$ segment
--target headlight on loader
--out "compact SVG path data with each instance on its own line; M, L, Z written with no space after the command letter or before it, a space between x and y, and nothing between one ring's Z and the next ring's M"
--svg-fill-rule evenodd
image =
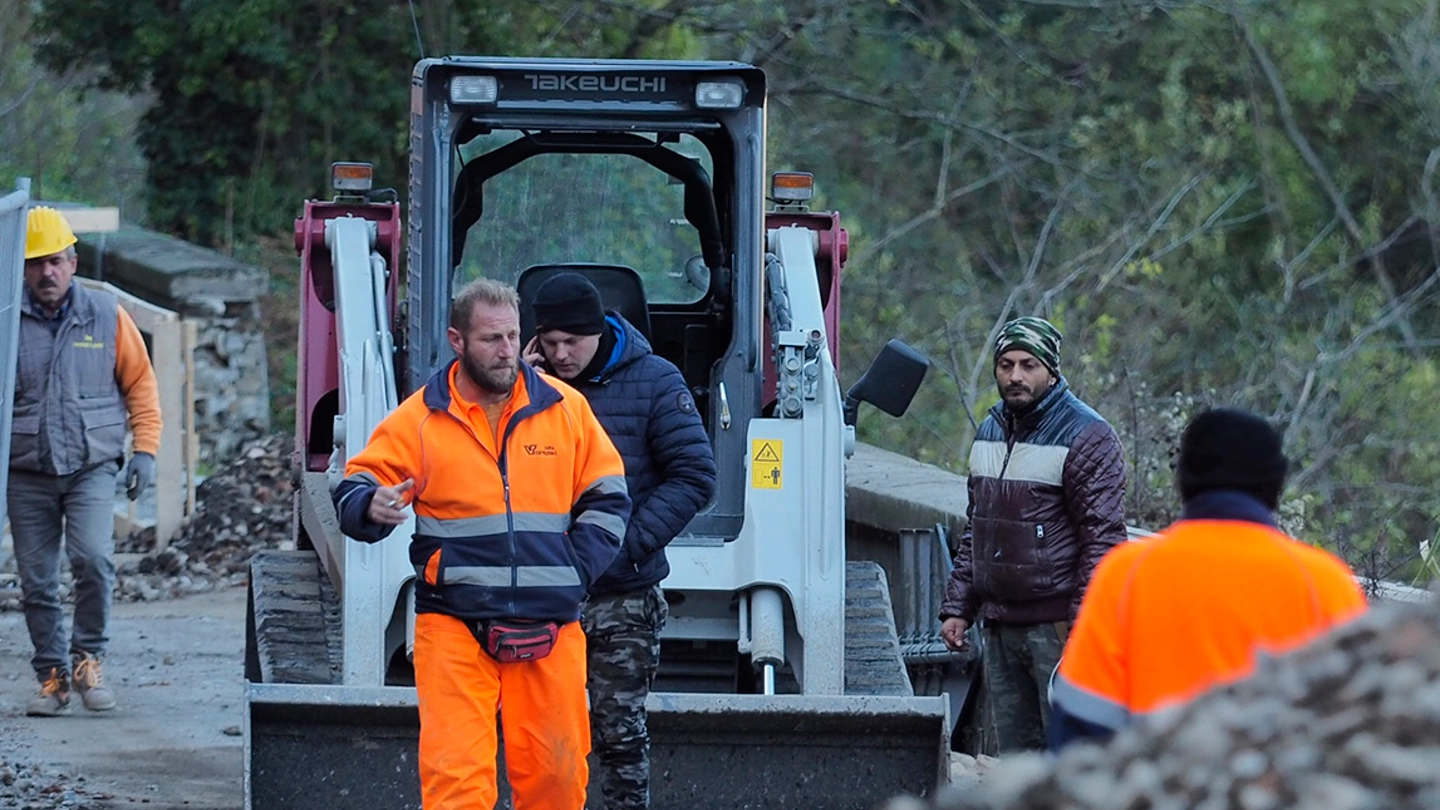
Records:
M456 76L451 79L449 89L450 103L459 105L468 104L487 104L494 103L498 98L498 79L493 76Z
M743 82L736 80L725 80L721 81L701 81L696 84L695 99L696 108L707 109L735 109L739 108L744 99L745 89Z

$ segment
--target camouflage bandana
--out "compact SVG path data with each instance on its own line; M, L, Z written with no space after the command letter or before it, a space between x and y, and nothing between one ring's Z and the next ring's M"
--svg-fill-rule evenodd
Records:
M1060 363L1059 347L1062 337L1061 332L1049 322L1041 318L1030 316L1025 316L1010 321L1004 325L996 338L994 356L996 360L1004 353L1013 349L1024 350L1035 356L1053 373L1058 375Z

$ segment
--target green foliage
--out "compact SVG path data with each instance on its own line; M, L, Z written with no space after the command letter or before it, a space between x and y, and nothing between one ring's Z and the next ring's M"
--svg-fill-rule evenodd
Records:
M842 369L850 380L891 336L907 338L931 357L935 368L906 419L862 415L861 437L930 462L962 470L973 429L995 399L988 346L999 323L1020 314L1045 314L1063 325L1065 370L1075 390L1117 425L1131 466L1130 522L1156 527L1175 515L1170 456L1185 419L1209 404L1243 405L1282 425L1295 469L1281 514L1287 528L1343 553L1366 573L1406 578L1424 575L1419 539L1434 537L1440 509L1435 359L1440 211L1434 176L1440 165L1440 17L1429 0L1343 0L1295 5L1239 0L982 3L972 0L869 3L793 0L694 4L663 0L497 3L486 0L416 0L414 24L407 4L190 0L42 1L40 52L52 67L87 66L82 75L102 87L146 92L154 100L138 138L151 167L147 192L153 219L167 229L214 243L282 230L303 196L321 194L330 160L373 159L384 184L403 187L406 95L417 23L426 52L740 59L765 67L770 85L770 167L815 171L823 204L842 210L853 241L845 278ZM79 179L83 161L57 173ZM61 119L57 142L76 124Z
M15 7L0 17L0 117L0 195L9 194L20 176L32 180L31 197L38 200L72 201L119 207L127 220L143 219L144 209L138 189L145 165L134 144L134 127L145 106L144 101L109 92L82 92L82 71L66 71L58 75L49 74L35 64L35 48L26 40L32 23L27 5L14 3Z
M809 145L789 138L780 144L787 164L824 166L820 181L858 228L847 278L846 362L851 368L897 332L918 342L937 363L917 420L861 423L862 435L906 452L961 469L972 425L994 399L985 348L997 322L1031 311L1064 321L1067 373L1077 391L1111 418L1125 439L1132 466L1131 520L1151 527L1174 515L1168 458L1183 421L1204 404L1241 404L1284 425L1298 472L1287 505L1304 534L1384 574L1416 566L1417 538L1433 534L1436 497L1413 483L1434 480L1437 440L1423 429L1439 416L1429 381L1436 250L1424 223L1436 222L1425 169L1436 131L1435 20L1422 3L1400 1L1283 7L1255 4L1174 4L1014 5L998 17L977 4L889 6L866 30L877 38L846 42L864 53L813 70L807 79L842 91L807 99L805 118L777 102L777 128L800 125L823 130Z
M101 4L90 0L55 0L41 4L42 59L53 68L82 63L96 66L92 82L102 87L151 92L156 100L140 125L139 142L149 163L148 202L151 221L161 229L208 244L233 244L236 234L276 231L294 214L296 200L324 191L329 163L341 159L373 159L380 181L398 185L404 171L402 124L410 62L401 36L411 30L401 6L371 0L346 3L258 1L188 3L178 10L159 0Z

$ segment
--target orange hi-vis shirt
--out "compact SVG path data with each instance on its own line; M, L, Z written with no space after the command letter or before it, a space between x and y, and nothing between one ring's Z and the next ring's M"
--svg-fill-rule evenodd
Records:
M1364 612L1367 603L1350 569L1334 555L1292 539L1271 526L1248 521L1203 519L1179 521L1160 535L1115 547L1096 568L1052 685L1051 700L1056 707L1081 720L1116 731L1134 718L1193 698L1211 688L1246 677L1254 671L1258 655L1287 653Z
M508 618L569 622L577 619L590 582L606 570L621 547L631 507L621 457L581 393L524 365L496 431L481 407L456 398L453 380L459 366L454 359L378 424L368 444L347 462L346 475L333 494L344 534L361 542L378 542L394 528L371 521L366 514L378 486L395 486L408 479L415 481L411 502L416 517L408 555L415 570L415 612L436 612L469 621Z

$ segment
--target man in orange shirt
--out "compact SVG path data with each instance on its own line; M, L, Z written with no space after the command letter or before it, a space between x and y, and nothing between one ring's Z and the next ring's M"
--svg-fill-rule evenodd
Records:
M1288 537L1277 528L1274 518L1288 465L1278 433L1259 417L1239 410L1217 409L1198 414L1182 435L1176 480L1183 503L1182 518L1157 536L1115 547L1095 571L1051 687L1053 750L1078 737L1105 738L1139 717L1191 699L1216 686L1242 679L1253 672L1258 655L1287 653L1364 612L1367 604L1350 568L1333 555Z
M457 357L379 423L365 449L352 458L334 496L344 534L363 542L378 542L415 512L415 528L408 554L416 572L414 665L420 717L419 767L424 810L491 808L497 801L497 713L503 728L507 773L515 807L530 810L580 810L585 805L590 729L586 700L586 642L578 617L587 590L619 552L631 509L622 459L581 393L520 363L518 296L513 288L486 278L462 288L452 305L447 337Z
M87 710L106 711L116 706L115 694L102 678L101 663L108 641L107 628L115 579L113 523L116 477L124 464L127 414L133 431L133 452L125 479L131 501L153 482L162 425L157 384L141 333L113 295L72 283L78 266L75 235L59 210L41 206L28 212L16 382L13 406L7 502L26 623L35 651L31 663L41 684L40 693L26 705L26 715L49 716L69 713L73 686ZM73 632L66 632L59 590L62 541L75 580Z

